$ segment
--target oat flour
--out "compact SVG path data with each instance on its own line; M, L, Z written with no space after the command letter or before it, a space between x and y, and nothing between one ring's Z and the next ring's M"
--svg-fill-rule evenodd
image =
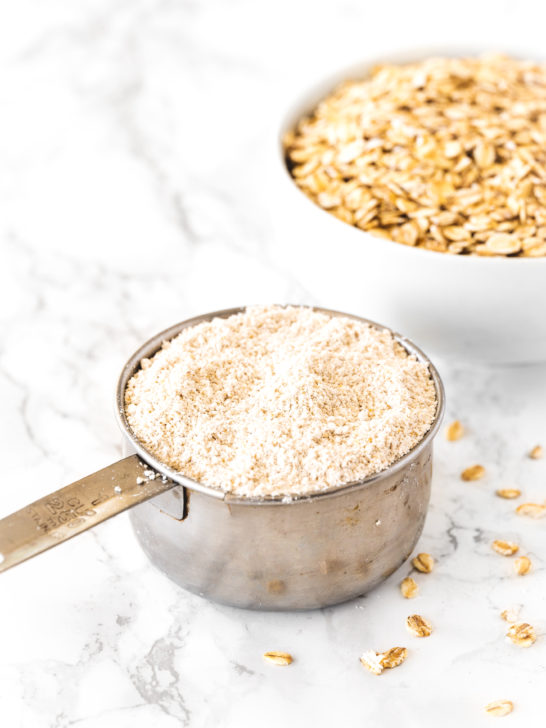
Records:
M184 330L149 359L142 360L141 368L128 383L125 397L128 422L138 438L159 460L187 476L202 483L244 496L294 495L320 491L364 478L391 465L420 441L431 426L436 410L435 390L427 366L408 353L389 333L347 317L332 316L303 307L259 306L226 318L217 318Z

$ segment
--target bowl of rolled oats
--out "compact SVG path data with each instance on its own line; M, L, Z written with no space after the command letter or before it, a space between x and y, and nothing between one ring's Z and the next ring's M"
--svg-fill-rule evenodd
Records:
M412 54L345 70L292 105L282 124L279 147L281 179L280 196L287 213L276 244L309 292L326 304L364 314L403 331L426 348L441 355L489 362L510 363L546 360L546 119L546 64L498 54L448 54Z

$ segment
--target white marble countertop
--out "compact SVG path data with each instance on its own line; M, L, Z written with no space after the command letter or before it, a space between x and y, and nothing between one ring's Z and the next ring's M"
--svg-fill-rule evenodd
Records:
M277 211L267 181L270 123L290 94L313 78L371 51L448 42L478 45L484 35L502 47L524 37L529 48L540 48L544 14L540 3L459 2L448 8L432 2L365 4L356 0L259 2L86 0L80 3L23 1L0 10L0 362L2 482L0 516L113 461L121 453L111 405L114 383L123 361L144 338L189 315L248 302L273 301L316 303L291 275L289 259L282 266L269 260ZM516 517L513 502L494 497L496 487L518 485L527 500L545 500L546 462L525 457L531 446L546 441L546 366L486 370L439 361L448 392L448 420L458 416L469 430L458 444L438 438L431 509L419 546L439 562L434 574L417 576L422 591L411 603L401 598L397 584L410 571L407 564L371 594L344 605L310 613L253 613L211 604L178 588L146 562L124 514L1 576L0 723L8 728L245 728L249 726L478 726L490 724L482 705L499 697L515 701L508 726L542 726L546 654L544 523ZM377 678L364 670L357 659L364 650L402 644L411 650L406 664ZM540 635L530 650L507 643L500 611L515 604ZM517 541L534 562L531 574L517 578L510 561L492 552L490 542L499 537ZM421 612L436 628L428 640L417 640L406 633L403 620L410 612ZM267 649L289 650L296 660L289 668L272 668L261 659ZM479 483L462 483L459 471L477 461L487 466L487 476Z

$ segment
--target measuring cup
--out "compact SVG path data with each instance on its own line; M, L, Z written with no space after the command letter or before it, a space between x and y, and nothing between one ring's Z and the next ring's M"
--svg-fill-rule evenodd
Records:
M66 540L127 509L140 544L152 563L180 586L209 599L239 607L274 610L320 608L361 595L385 579L409 557L421 533L429 503L432 468L432 442L441 422L444 406L444 390L439 376L431 362L412 342L393 332L394 340L427 365L436 391L437 411L429 431L411 451L383 471L360 481L306 496L257 498L239 497L195 481L158 461L137 439L126 419L124 397L127 382L139 368L141 359L153 356L165 340L170 340L186 328L217 317L228 317L245 309L235 308L206 314L183 321L149 339L129 358L122 371L116 389L116 414L123 438L123 459L46 496L0 520L1 572ZM387 328L352 315L318 308L314 309L333 316L347 316L382 330Z

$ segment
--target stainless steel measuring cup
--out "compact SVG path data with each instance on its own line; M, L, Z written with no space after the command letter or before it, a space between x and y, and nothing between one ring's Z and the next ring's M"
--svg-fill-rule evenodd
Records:
M141 359L152 357L164 341L171 339L184 329L215 317L228 317L245 309L235 308L202 315L182 322L154 336L133 354L122 370L116 390L116 414L123 437L124 459L49 495L0 520L1 572L129 508L137 539L152 562L179 585L204 597L235 606L260 609L304 609L328 606L362 594L381 582L407 559L421 533L429 501L432 466L432 441L439 427L444 407L444 391L439 375L429 360L414 344L396 333L394 337L406 350L428 365L437 396L437 411L429 432L411 451L387 469L364 480L308 496L286 499L281 496L261 499L238 497L199 483L160 463L135 437L125 416L124 394L127 383L140 366ZM329 315L349 317L383 329L387 328L356 316L318 308Z

